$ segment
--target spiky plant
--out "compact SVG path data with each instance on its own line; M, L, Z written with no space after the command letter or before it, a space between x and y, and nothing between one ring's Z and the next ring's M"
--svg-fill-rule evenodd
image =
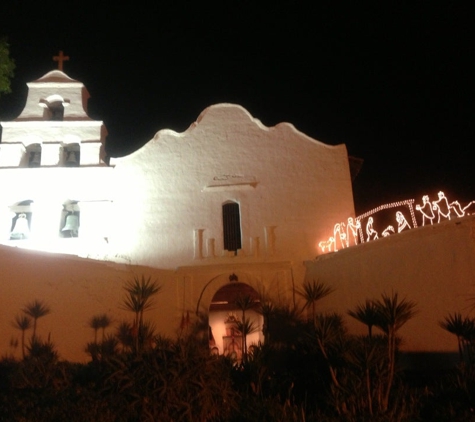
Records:
M468 317L464 317L459 313L456 313L447 315L439 324L443 329L455 335L457 339L460 362L464 361L464 354L467 358L471 358L471 352L475 339L475 320Z
M96 315L91 318L88 323L89 327L93 329L94 331L94 344L97 344L97 337L98 331L101 325L100 320L100 316L98 316Z
M251 309L255 306L256 302L254 298L250 295L240 295L235 299L235 304L239 309L242 313L242 317L241 328L246 328L246 320L248 324L249 322L246 317L246 311ZM243 356L243 360L247 359L246 358L247 352L247 335L251 333L247 333L246 335L242 334L242 345L241 345ZM243 332L238 329L241 333Z
M123 352L127 352L133 350L134 344L134 337L132 332L133 330L132 324L126 321L122 321L117 328L116 333L116 337L118 340Z
M265 300L261 298L257 312L262 315L263 319L263 325L262 330L264 337L267 342L271 341L270 335L271 331L271 327L270 324L272 316L275 310L275 305L271 301Z
M125 284L124 289L127 292L123 302L123 308L134 313L135 315L133 325L132 333L134 337L134 343L135 351L139 352L143 343L144 327L143 316L145 311L150 309L154 305L153 298L161 289L161 287L156 281L152 281L150 276L147 280L142 274L141 280L137 277Z
M388 374L386 388L382 400L382 411L386 411L388 407L390 394L393 382L395 370L395 361L397 345L397 334L400 328L410 320L416 313L416 303L408 300L406 298L400 299L398 293L394 292L390 295L382 294L381 299L375 302L377 310L378 318L377 326L384 331L387 337L388 345L388 361L387 370Z
M105 338L105 329L109 327L111 325L112 321L110 317L106 314L102 314L100 315L99 316L99 327L102 331L102 342L104 342Z
M317 341L318 346L323 356L327 362L332 380L336 388L340 388L340 383L338 379L336 370L332 364L331 351L335 349L341 338L345 332L345 328L341 316L335 313L316 315L314 325L314 335Z
M32 327L32 322L30 318L26 315L16 315L14 320L12 324L14 328L20 329L22 333L21 338L22 356L24 360L26 354L25 351L25 335L26 331Z
M29 316L33 319L33 328L32 339L36 339L37 321L38 319L49 314L51 312L49 307L43 302L39 300L34 300L26 305L23 309L24 313Z
M325 285L324 283L313 280L312 281L306 280L303 284L301 289L296 289L296 293L304 299L305 303L303 309L311 308L312 314L312 320L315 324L316 312L316 303L333 292L334 290L333 288Z
M252 322L251 322L249 318L246 318L242 321L236 321L235 324L236 329L239 331L242 337L242 359L245 363L247 359L247 336L257 331L258 327Z
M379 315L376 303L372 300L366 300L364 304L357 305L355 309L348 311L348 315L352 316L352 317L368 326L368 334L369 338L372 338L372 328L378 325L378 321Z

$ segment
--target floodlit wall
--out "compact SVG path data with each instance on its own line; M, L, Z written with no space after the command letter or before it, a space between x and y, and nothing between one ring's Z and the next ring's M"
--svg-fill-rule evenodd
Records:
M471 215L463 218L447 221L410 230L336 252L320 256L316 260L307 262L307 278L321 281L335 288L335 292L321 301L319 309L324 312L337 312L343 314L351 333L363 334L367 333L367 327L345 314L348 310L353 309L367 299L379 299L383 293L390 294L397 292L400 298L406 298L417 303L417 315L399 330L403 339L402 350L414 352L454 352L458 349L455 336L440 328L439 324L449 313L460 312L467 316L475 301L475 216Z
M111 213L110 180L112 169L108 167L92 167L80 168L50 167L48 168L17 168L1 169L0 174L3 181L0 191L0 244L31 249L68 253L102 259L108 248L107 237L109 233L108 217ZM26 200L33 201L28 209L32 214L29 230L28 238L20 240L10 240L10 233L12 226L12 216L22 208L14 205ZM69 201L76 201L80 216L79 238L74 238L61 237L61 229L64 224L64 206Z
M110 239L112 259L123 258L133 263L168 268L191 265L216 265L227 263L291 261L303 268L302 262L317 255L319 242L335 219L342 219L354 214L353 198L347 151L344 145L330 146L310 138L297 130L291 124L283 123L271 128L266 127L240 106L229 104L219 104L206 109L188 130L179 134L169 130L162 130L146 145L131 155L113 160L115 189L114 202L114 225L121 228ZM222 205L229 201L239 204L242 245L236 255L224 249Z
M293 286L303 280L305 270L304 261L317 255L319 240L333 221L355 215L347 150L344 145L330 146L310 138L287 122L268 129L239 105L221 104L207 108L184 134L164 129L142 148L129 156L111 160L111 167L105 166L101 159L106 130L101 122L92 121L86 114L87 90L60 71L53 71L29 85L29 94L23 113L12 122L2 122L3 133L0 148L0 174L4 182L0 188L0 297L7 298L0 312L0 353L19 357L19 331L12 326L13 319L32 300L43 300L51 309L51 314L39 320L38 334L44 339L50 336L62 359L81 361L88 359L84 349L94 334L87 322L95 315L106 313L113 319L113 329L128 316L120 306L123 283L136 275L157 278L163 288L149 317L160 333L174 336L185 314L207 313L215 293L229 282L231 274L272 300L286 302L292 299ZM230 204L239 213L231 228L235 249L224 245L223 204ZM224 315L214 315L213 327L221 334ZM72 144L78 149L74 166L68 160L73 153ZM76 216L74 225L67 225L67 217ZM17 231L19 221L25 228Z
M87 343L94 341L94 331L89 325L90 318L106 313L113 322L105 334L114 334L121 321L132 322L134 314L123 309L124 287L126 282L143 276L157 282L162 287L154 300L154 305L145 315L145 319L155 326L157 334L173 337L179 335L181 319L186 315L190 315L190 323L195 323L198 313L208 314L212 298L219 289L230 282L229 276L234 273L241 282L248 284L261 293L269 293L273 300L290 301L292 297L290 287L292 285L290 263L185 267L174 271L120 264L9 247L0 245L0 298L3 298L0 314L0 355L21 358L21 331L14 328L12 324L16 315L20 315L27 304L35 300L43 301L51 310L50 314L39 319L37 334L44 340L49 338L54 343L61 359L82 362L91 360L85 351ZM212 322L216 337L223 335L224 315L214 315ZM249 337L249 346L253 341L257 335ZM31 336L31 329L26 332L27 339Z
M107 263L65 255L50 254L0 246L0 296L2 300L0 310L0 356L14 356L21 359L21 332L12 326L15 316L22 314L22 309L34 300L41 300L51 309L51 313L39 319L37 334L43 340L50 338L58 350L60 358L73 361L84 362L90 359L85 352L86 344L94 340L94 332L88 323L93 316L106 314L111 318L112 324L104 333L113 334L121 321L133 322L133 313L123 310L124 284L136 276L140 279L143 275L157 281L162 287L162 291L156 296L155 305L144 317L156 323L159 333L174 336L179 322L176 293L171 272L135 266ZM27 339L31 336L31 329L26 332ZM18 347L12 347L16 342Z

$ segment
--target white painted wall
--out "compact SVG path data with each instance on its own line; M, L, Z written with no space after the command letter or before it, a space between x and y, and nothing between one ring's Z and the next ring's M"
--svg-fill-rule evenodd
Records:
M125 254L131 262L166 268L173 268L184 265L211 265L246 258L248 262L275 261L287 260L301 262L317 255L318 249L317 243L324 235L324 231L337 219L354 215L353 200L347 153L344 145L330 146L309 138L286 122L268 129L239 105L219 104L205 110L188 130L180 134L163 129L146 145L131 155L110 161L114 167L114 210L115 225L122 229L111 236L111 249L116 248L117 254ZM223 251L222 204L227 201L234 201L240 204L243 247L236 258ZM202 250L196 250L200 233L202 237Z
M399 234L376 240L333 253L320 256L316 260L307 262L307 278L318 280L335 288L335 292L320 302L319 307L320 311L338 312L344 315L359 304L364 304L366 299L380 299L382 293L389 294L396 291L400 298L406 298L417 303L417 315L401 329L400 334L403 338L402 349L410 351L455 352L457 347L455 336L440 328L438 324L450 313L459 312L467 316L471 306L475 305L475 216L471 216L409 230ZM351 332L364 334L367 330L366 326L346 315L346 320Z
M112 167L103 166L101 149L106 133L102 122L91 121L86 114L87 90L60 71L53 71L29 85L29 94L24 112L14 122L2 122L3 134L0 146L0 202L0 254L0 297L9 298L7 306L0 307L1 351L11 354L10 339L19 334L11 325L14 315L33 299L43 300L51 306L53 315L45 317L42 335L50 333L63 358L75 360L85 360L84 346L93 336L86 322L96 313L111 312L116 322L125 316L118 311L122 283L132 275L130 268L139 275L158 274L163 287L158 307L151 315L160 333L175 334L184 312L207 312L213 295L229 281L229 274L237 274L240 280L276 301L291 300L293 286L303 280L305 270L304 261L317 256L319 242L334 222L354 215L351 181L346 147L326 145L303 134L287 122L268 129L239 105L221 104L207 108L184 134L162 129L147 145L129 156L112 160ZM241 216L242 248L236 256L223 250L222 203L232 201L239 203ZM32 235L29 240L9 241L12 206L26 199L33 200ZM80 236L76 239L59 238L59 219L63 204L68 200L78 201L81 212ZM63 121L46 121L39 104L59 96L67 103ZM81 167L64 168L59 157L62 146L73 141L81 145ZM24 168L25 147L36 142L42 145L42 168ZM48 251L56 254L39 253L22 249ZM95 259L79 259L73 255Z

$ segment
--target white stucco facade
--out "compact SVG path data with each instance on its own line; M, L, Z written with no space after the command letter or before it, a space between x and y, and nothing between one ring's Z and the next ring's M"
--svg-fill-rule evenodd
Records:
M209 320L219 352L226 352L228 308L220 309L215 298L220 289L238 280L272 301L293 302L295 289L306 278L319 280L335 288L335 292L321 302L321 310L345 314L360 302L394 290L418 303L419 315L404 328L404 350L446 352L455 351L456 343L437 326L446 313L460 311L466 296L472 294L474 267L473 215L417 229L412 200L392 209L394 230L399 232L394 215L401 209L413 230L367 242L368 217L361 216L360 239L365 243L335 252L345 241L343 223L355 219L349 159L345 145L330 146L302 134L289 122L267 127L237 104L219 104L206 108L183 134L165 128L135 153L105 162L104 153L106 130L103 122L90 119L87 114L87 89L60 71L53 71L29 85L29 92L24 111L12 122L1 122L0 170L0 297L7 298L0 308L0 354L20 354L12 345L20 333L12 327L12 319L27 303L39 298L50 305L52 313L41 322L39 333L45 338L49 334L64 359L86 361L84 346L92 337L87 322L94 314L109 313L115 324L129 317L120 306L124 283L135 276L149 276L163 287L149 316L161 333L174 336L184 315L211 311ZM332 249L321 250L320 241L333 238ZM351 330L362 332L365 328L348 319ZM67 217L76 217L77 228L71 228ZM262 341L262 333L257 332L250 341ZM20 222L29 226L25 233L17 228Z
M228 285L232 274L255 290L281 300L290 300L294 286L305 278L305 262L318 254L318 243L334 220L354 215L349 159L345 145L329 146L307 136L287 122L268 128L237 104L220 104L208 107L184 133L161 129L152 140L130 155L104 162L105 127L102 122L90 119L87 114L88 92L82 84L56 69L30 84L25 110L12 122L1 122L0 175L9 182L0 187L0 237L3 293L13 299L2 310L1 327L15 336L10 320L27 302L36 298L47 302L58 312L52 330L65 358L84 360L84 349L71 348L60 312L78 313L69 319L76 332L89 332L84 326L93 313L110 312L115 315L126 274L138 273L158 274L162 288L157 328L165 334L173 335L184 313L208 312L215 294L221 287ZM210 317L218 337L225 332L222 312ZM70 230L68 218L76 215L77 230ZM217 338L217 346L222 352L227 346ZM108 296L102 288L106 284L114 291ZM64 292L59 300L51 289ZM89 341L86 334L73 343ZM28 225L26 234L16 227ZM15 269L24 262L28 262L20 272Z
M323 235L322 228L326 229L335 219L354 214L352 190L347 151L344 145L328 146L303 134L286 122L268 129L239 105L219 104L207 108L183 134L163 129L147 144L131 155L110 161L114 167L114 225L120 228L110 238L111 254L117 253L135 263L163 268L230 263L290 261L299 262L318 253L318 241ZM224 249L222 205L228 201L239 205L241 245L236 254Z

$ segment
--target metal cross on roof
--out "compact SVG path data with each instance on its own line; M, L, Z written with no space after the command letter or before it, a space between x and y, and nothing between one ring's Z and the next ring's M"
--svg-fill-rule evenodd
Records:
M63 71L63 62L69 60L69 56L64 56L62 50L60 50L58 56L53 56L53 60L58 62L58 70Z

